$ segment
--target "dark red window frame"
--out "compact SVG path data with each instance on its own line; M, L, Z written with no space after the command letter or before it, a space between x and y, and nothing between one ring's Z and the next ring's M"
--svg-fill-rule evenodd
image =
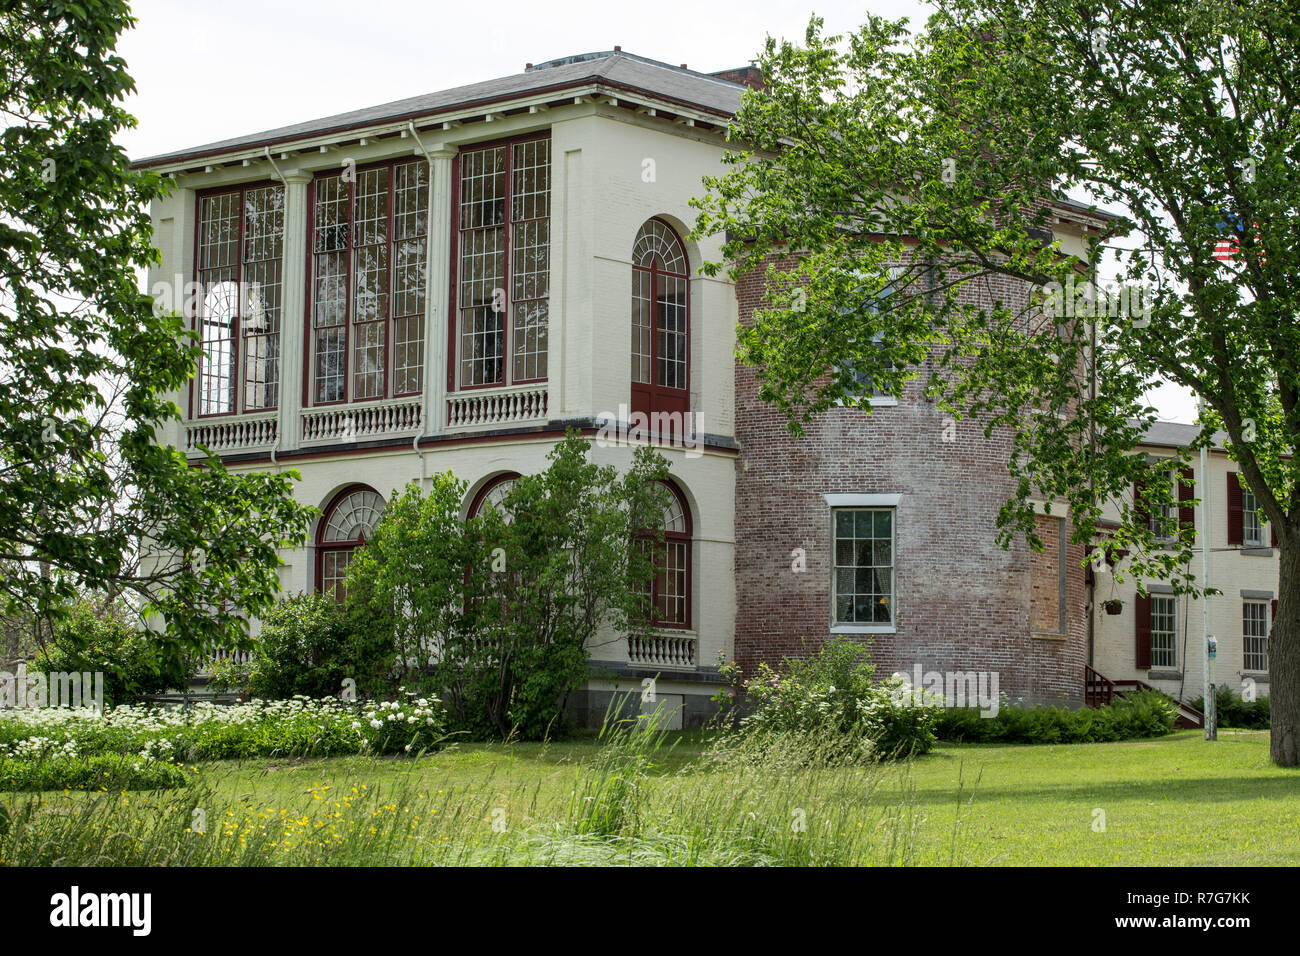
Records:
M512 302L509 293L513 286L512 244L514 184L514 146L524 143L551 139L550 129L534 133L474 144L459 151L454 160L451 194L450 272L448 338L446 381L447 392L452 392L540 383L548 380L549 376L530 379L513 379L513 324L510 320ZM504 182L504 231L503 250L504 268L503 285L507 292L506 308L500 312L502 351L502 381L475 385L461 385L459 376L460 354L458 349L461 324L459 298L461 173L464 155L497 148L504 148L505 158ZM547 187L553 190L553 176Z
M507 481L514 481L521 477L520 473L511 471L496 475L486 482L475 494L466 513L466 518L473 518L478 514L484 500L491 491L496 487Z
M396 260L395 250L400 243L420 239L424 240L426 268L431 248L432 209L428 207L427 190L432 174L425 159L405 156L355 166L355 175L348 183L348 237L344 278L345 317L343 324L343 399L316 402L316 353L314 320L316 272L315 228L317 187L320 180L340 176L346 167L315 173L307 191L306 260L306 296L302 401L304 409L356 403L377 402L423 394L423 388L407 392L390 392L396 356L393 337L394 307L393 277ZM353 396L352 365L353 288L356 246L356 183L361 174L380 168L387 168L386 230L385 235L387 286L384 326L384 378L380 396L358 399ZM425 230L422 234L398 239L394 228L396 167L417 164L425 165ZM426 285L422 323L428 315L427 301L431 291ZM430 331L426 322L424 333L426 343ZM422 384L429 371L426 367L421 376Z
M241 384L240 365L242 354L242 301L235 315L232 332L231 371L234 406L231 411L206 413L201 410L201 394L204 358L201 354L196 372L190 384L188 403L190 418L214 418L240 414L253 414L276 411L279 407L278 397L285 385L282 376L283 364L278 370L277 404L247 410ZM235 262L237 291L244 281L245 197L248 191L278 186L285 193L284 184L271 180L260 181L212 187L195 191L193 273L195 283L201 283L200 260L202 237L204 200L223 194L238 194L239 232ZM193 314L188 317L193 331L199 336L198 343L202 348L202 309L205 296L200 285L200 293L193 307ZM284 235L282 231L281 265L283 271ZM281 314L279 322L283 323L285 317ZM281 286L283 292L283 272ZM178 295L185 290L177 290Z
M683 273L669 272L658 267L657 256L649 268L632 263L634 278L638 272L649 274L651 312L650 345L650 383L631 382L631 411L649 414L656 412L686 414L689 402L691 375L691 293L688 249L679 232L669 223L658 217L653 217L638 228L638 235L648 222L653 221L666 228L677 242L688 269ZM686 295L685 300L684 334L685 382L681 389L659 385L656 381L658 350L658 335L662 322L661 304L655 292L656 281L659 276L682 280Z
M323 584L325 557L327 553L346 551L354 551L366 544L365 534L357 539L340 542L323 542L324 533L334 513L343 501L353 494L360 492L370 492L382 498L376 490L370 486L362 483L355 483L346 486L338 491L322 511L316 527L316 533L313 538L315 553L314 560L315 582L315 591L324 595Z
M681 532L662 531L662 541L653 542L656 550L664 551L669 543L682 543L683 563L683 620L679 622L666 621L660 618L658 610L661 593L657 571L651 585L651 605L652 625L659 629L690 630L692 625L693 605L692 596L692 558L693 526L690 509L684 494L674 481L666 480L661 483L670 490L681 510L685 530Z

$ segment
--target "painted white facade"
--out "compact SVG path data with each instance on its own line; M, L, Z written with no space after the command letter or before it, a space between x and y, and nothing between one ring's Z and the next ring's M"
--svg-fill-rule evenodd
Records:
M1243 602L1262 602L1271 628L1273 600L1279 595L1279 551L1269 546L1269 530L1264 527L1261 547L1229 543L1227 492L1228 473L1240 470L1221 450L1211 450L1208 455L1208 482L1201 479L1199 456L1194 453L1190 463L1196 483L1195 494L1204 499L1208 522L1208 584L1223 593L1209 597L1209 632L1217 642L1217 654L1210 667L1211 683L1229 687L1240 696L1252 681L1257 695L1268 695L1268 671L1245 668L1243 624ZM1092 667L1110 680L1142 680L1183 701L1200 697L1203 691L1203 613L1201 600L1179 595L1174 600L1176 633L1174 666L1136 667L1136 585L1131 577L1117 584L1112 573L1095 573ZM1202 581L1202 527L1197 512L1198 537L1189 569L1199 585ZM1151 444L1139 447L1135 452L1163 458L1175 454L1171 446ZM1120 613L1114 616L1103 609L1102 602L1112 599L1123 601ZM1166 595L1170 588L1161 582L1145 582L1149 593ZM1118 508L1112 505L1107 518L1118 520ZM1129 562L1125 558L1117 567L1123 571ZM1180 427L1194 433L1190 425Z
M624 414L630 401L632 246L638 230L653 216L669 222L684 237L695 217L687 202L702 191L702 177L721 172L722 131L685 118L689 111L678 105L672 119L657 115L651 93L641 106L595 94L510 103L510 111L478 108L475 113L407 129L400 123L276 144L268 157L255 148L157 165L177 183L171 195L154 202L153 219L161 261L149 274L150 289L181 302L183 284L194 280L197 192L221 185L278 181L286 184L279 408L271 412L195 419L186 393L173 396L186 415L160 438L197 458L200 441L222 454L231 470L298 471L295 497L322 510L346 486L365 484L387 499L405 485L448 470L468 483L465 508L484 484L504 472L540 472L564 425ZM431 171L423 394L412 398L359 402L316 410L303 407L304 337L307 331L308 184L316 173L334 173L349 159L358 165L398 157L426 158ZM550 292L548 378L543 384L499 388L449 396L446 372L455 156L464 147L545 130L551 137ZM734 490L733 361L736 298L731 282L698 276L701 262L719 258L719 239L701 247L685 242L690 264L690 408L707 440L702 448L661 447L691 510L691 628L684 636L694 641L693 666L671 668L633 662L634 668L667 674L706 671L731 648L734 625ZM317 588L315 555L311 548L284 552L281 585L290 594ZM629 666L627 640L605 632L591 649L593 661ZM633 454L629 447L593 447L592 460L627 467ZM698 676L681 693L713 693Z

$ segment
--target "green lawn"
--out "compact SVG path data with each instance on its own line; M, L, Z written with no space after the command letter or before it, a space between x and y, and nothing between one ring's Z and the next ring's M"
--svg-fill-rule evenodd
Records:
M868 769L803 770L789 766L717 764L704 757L708 741L699 733L673 734L641 778L599 765L600 746L590 739L556 744L466 745L416 760L356 758L273 760L204 764L195 776L204 784L193 793L209 822L204 836L188 835L190 858L165 849L141 851L138 862L617 863L783 863L1111 865L1300 864L1300 773L1269 765L1267 732L1223 732L1213 745L1191 730L1155 740L1062 746L945 745L914 761ZM100 833L133 828L143 834L150 820L194 811L175 795L100 795ZM46 818L71 821L79 796L47 797ZM619 807L618 819L582 823L583 806ZM22 861L22 848L9 848L10 861Z

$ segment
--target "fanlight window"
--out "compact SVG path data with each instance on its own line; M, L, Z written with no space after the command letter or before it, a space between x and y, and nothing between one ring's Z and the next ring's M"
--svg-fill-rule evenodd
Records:
M494 479L481 489L471 505L468 516L472 518L480 514L488 508L501 508L503 501L514 485L517 475L505 475ZM509 523L511 518L508 512L503 514L504 520Z
M342 601L345 596L344 581L347 567L357 549L362 547L377 527L386 503L379 494L368 488L357 488L342 493L326 511L317 545L318 557L318 589L325 594L332 594L337 601Z
M660 411L684 413L687 405L688 387L689 286L688 263L683 245L671 227L658 219L651 219L642 226L633 243L631 372L632 388L632 411Z

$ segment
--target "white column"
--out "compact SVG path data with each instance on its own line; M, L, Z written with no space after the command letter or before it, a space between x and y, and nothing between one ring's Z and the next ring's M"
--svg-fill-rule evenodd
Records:
M430 178L430 194L425 319L424 433L430 435L444 431L446 419L446 388L448 353L451 239L453 162L458 150L454 145L439 144L429 148Z
M303 381L308 369L304 366L304 321L307 291L306 287L307 225L307 185L311 180L310 173L286 170L284 175L286 188L284 226L284 253L282 265L280 335L279 450L297 449L300 439L300 418Z

